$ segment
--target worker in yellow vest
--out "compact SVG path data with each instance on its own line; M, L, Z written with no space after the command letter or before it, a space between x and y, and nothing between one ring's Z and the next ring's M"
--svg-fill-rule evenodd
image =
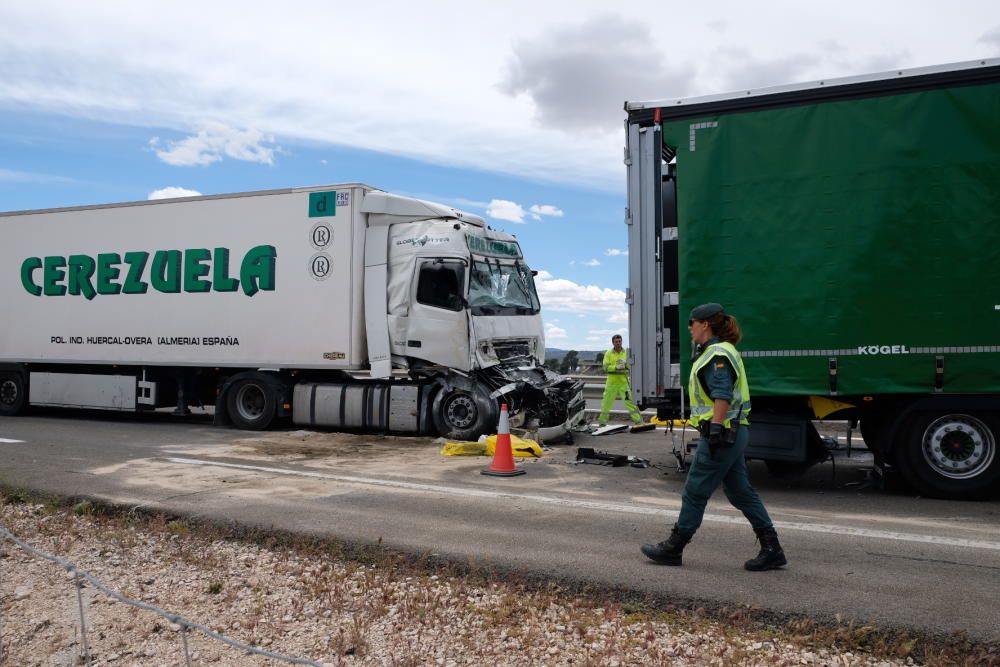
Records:
M636 405L632 402L629 375L628 350L622 347L622 336L615 334L611 340L613 347L604 353L603 366L607 376L598 423L602 427L607 425L610 411L616 400L622 400L629 413L631 420L636 424L642 424L642 419Z

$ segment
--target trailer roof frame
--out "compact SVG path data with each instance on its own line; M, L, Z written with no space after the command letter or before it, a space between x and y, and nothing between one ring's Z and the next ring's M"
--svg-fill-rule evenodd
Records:
M156 205L205 200L229 199L306 192L326 191L332 189L340 189L361 188L367 191L376 191L380 189L358 182L349 182L334 184L285 188L204 195L200 195L147 200L116 202L41 209L35 209L8 211L0 211L0 217L11 217L27 215L44 214L89 210Z
M927 67L893 70L885 72L732 92L714 95L657 100L645 102L625 102L624 108L628 113L628 123L646 126L655 124L658 111L661 120L679 120L688 118L850 99L873 97L946 87L972 85L1000 81L1000 57Z

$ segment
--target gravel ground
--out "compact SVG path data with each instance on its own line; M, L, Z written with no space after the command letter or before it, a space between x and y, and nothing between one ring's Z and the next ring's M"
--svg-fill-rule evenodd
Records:
M752 629L708 620L688 612L663 612L587 598L553 586L546 588L458 575L389 556L367 562L338 558L329 548L269 540L229 540L213 529L194 529L184 521L97 515L84 504L74 511L35 504L1 502L0 525L38 549L63 557L127 597L157 606L244 643L259 645L270 651L336 665L913 665L914 659L888 661L863 652L842 649L790 631ZM4 540L0 545L0 637L5 665L82 665L78 605L71 573ZM185 665L180 625L114 600L88 585L82 592L93 665ZM193 632L187 638L193 665L245 665L284 664L257 657Z

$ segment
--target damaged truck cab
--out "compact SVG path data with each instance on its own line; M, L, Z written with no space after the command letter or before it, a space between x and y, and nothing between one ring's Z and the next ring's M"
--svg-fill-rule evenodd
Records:
M415 208L409 200L384 193L371 193L366 199L369 227L366 245L366 291L368 344L373 377L387 378L392 368L406 368L412 378L431 383L435 400L428 406L436 430L443 435L467 440L492 429L498 420L500 401L508 404L512 427L539 431L541 438L559 437L583 419L584 402L581 383L560 376L544 368L544 328L532 270L526 265L519 243L513 236L489 228L481 218L421 201Z

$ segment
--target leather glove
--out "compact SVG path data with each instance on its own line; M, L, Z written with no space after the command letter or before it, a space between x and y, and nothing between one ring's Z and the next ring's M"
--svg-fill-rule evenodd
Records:
M617 369L622 370L620 369L625 369L626 363L624 360L618 360L616 366Z

